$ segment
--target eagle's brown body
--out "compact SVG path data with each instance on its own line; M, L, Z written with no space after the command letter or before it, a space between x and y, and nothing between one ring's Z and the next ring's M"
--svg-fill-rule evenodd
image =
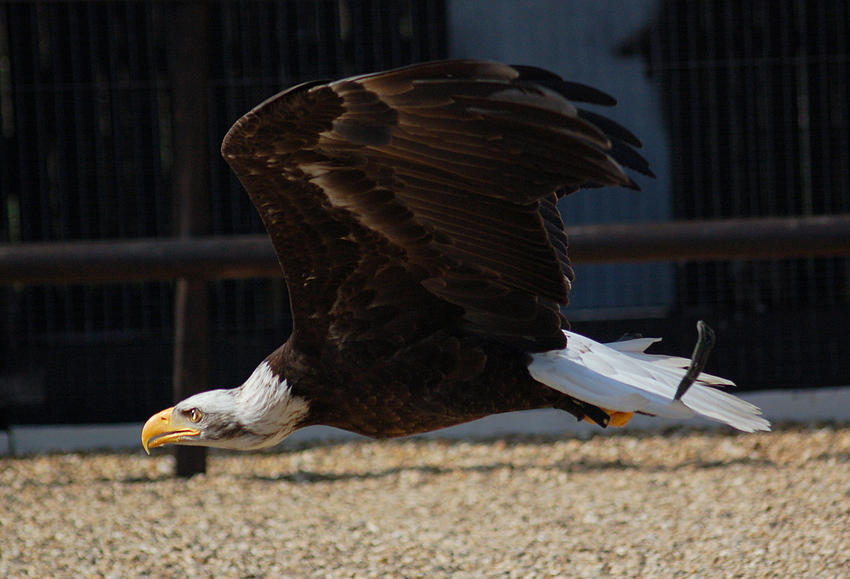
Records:
M267 359L270 365L285 375L292 388L293 394L313 401L310 414L302 426L317 424L332 426L374 438L394 437L417 434L474 420L495 414L529 409L559 407L581 417L590 411L569 397L532 379L527 370L528 358L509 346L497 343L483 344L477 337L466 338L464 345L457 339L433 341L412 347L409 351L387 360L380 360L364 366L347 364L329 365L303 355L287 358L287 346L283 347Z

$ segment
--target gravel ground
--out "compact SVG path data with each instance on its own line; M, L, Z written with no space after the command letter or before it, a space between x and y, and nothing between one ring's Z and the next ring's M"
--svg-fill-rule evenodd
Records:
M68 454L0 459L0 577L223 578L295 577L470 578L741 577L850 578L850 425L815 428L786 427L770 434L738 435L722 431L621 434L581 440L514 439L477 442L421 441L357 442L261 454L212 454L207 475L185 480L169 478L174 459L164 454Z

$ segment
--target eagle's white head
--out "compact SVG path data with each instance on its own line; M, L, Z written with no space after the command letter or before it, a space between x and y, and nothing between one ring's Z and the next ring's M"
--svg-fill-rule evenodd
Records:
M309 409L309 402L303 398L292 395L290 386L274 372L267 362L262 362L241 387L227 390L213 390L196 394L153 416L147 421L142 430L142 445L149 454L150 449L169 444L214 447L241 450L250 450L273 446L299 427Z

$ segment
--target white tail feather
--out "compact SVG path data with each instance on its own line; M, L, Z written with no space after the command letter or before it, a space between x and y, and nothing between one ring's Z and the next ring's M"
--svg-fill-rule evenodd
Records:
M639 338L606 344L602 344L575 333L565 332L568 341L566 349L534 354L529 370L534 379L574 398L608 410L623 412L636 412L672 418L686 418L698 414L727 424L745 432L769 430L769 422L760 417L758 408L736 397L711 387L711 385L735 385L730 381L703 373L680 401L672 400L689 364L689 360L670 356L647 354L643 351L658 339Z

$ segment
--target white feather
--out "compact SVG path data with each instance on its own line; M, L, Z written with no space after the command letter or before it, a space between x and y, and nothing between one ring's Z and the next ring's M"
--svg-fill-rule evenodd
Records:
M658 339L642 338L602 344L575 333L565 332L568 341L566 349L533 354L529 370L534 379L572 397L608 410L623 412L636 412L672 418L687 418L697 414L722 422L746 432L769 430L769 422L760 417L758 408L734 396L711 387L711 385L735 385L730 381L703 373L680 401L672 400L689 364L687 359L669 356L647 354L643 351Z
M265 360L255 370L242 386L234 390L234 394L238 401L233 408L235 417L249 430L266 435L272 436L275 444L294 430L297 423L308 413L309 403L304 399L292 395L290 385L276 374Z
M266 361L259 365L248 379L239 388L212 390L198 393L176 404L173 412L178 414L191 408L199 410L208 423L200 422L202 436L184 440L180 444L207 446L243 450L264 448L278 443L296 429L309 410L309 402L303 398L293 395L289 384L274 372Z

